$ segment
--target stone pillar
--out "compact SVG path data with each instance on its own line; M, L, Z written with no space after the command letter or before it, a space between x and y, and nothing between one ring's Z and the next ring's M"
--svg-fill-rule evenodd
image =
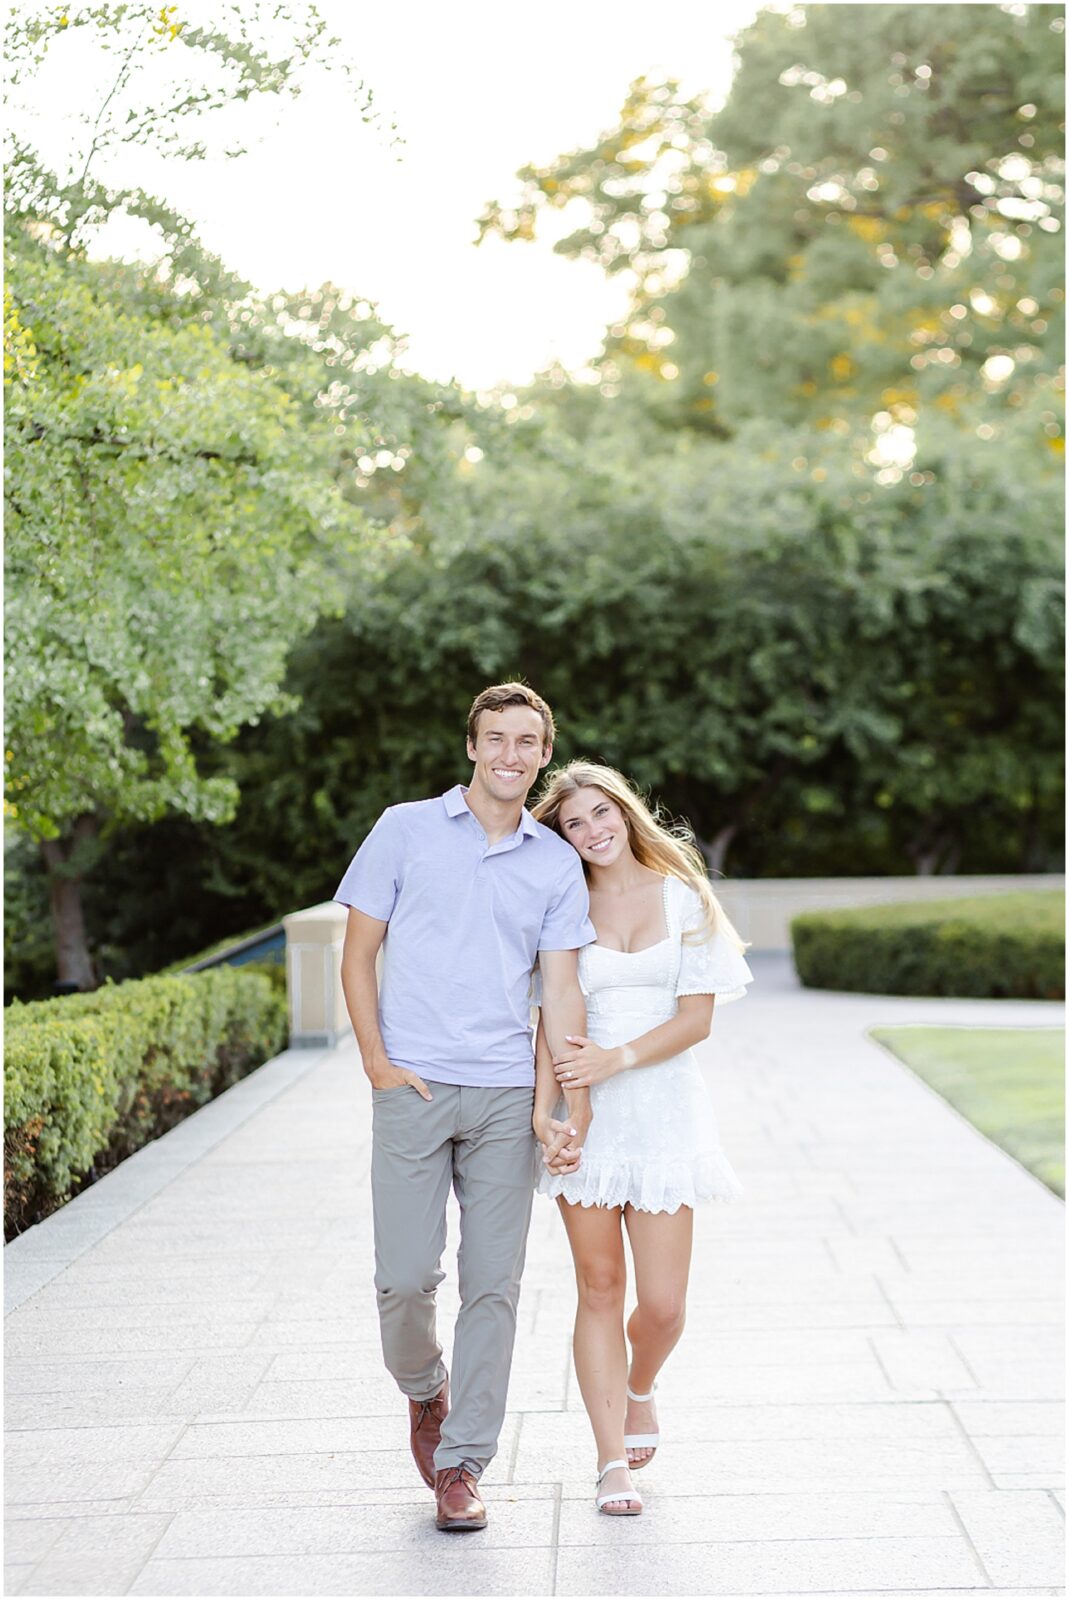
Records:
M346 907L332 901L289 914L282 919L286 937L286 966L291 1048L312 1047L334 1047L351 1029L341 984L340 965L347 915Z

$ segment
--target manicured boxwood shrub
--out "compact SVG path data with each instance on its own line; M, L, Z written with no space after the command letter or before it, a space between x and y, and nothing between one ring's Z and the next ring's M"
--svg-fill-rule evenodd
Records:
M95 1179L284 1048L286 1037L285 987L250 964L241 968L222 966L186 976L157 976L105 986L95 992L8 1006L5 1015L5 1238L10 1238L63 1204L78 1187Z
M284 1003L288 995L286 966L284 960L266 960L245 963L237 970L260 973L266 978L274 991L282 996Z
M964 997L1064 999L1064 893L1058 890L980 896L933 902L895 902L871 907L799 914L790 922L795 965L803 985L819 988L889 994Z

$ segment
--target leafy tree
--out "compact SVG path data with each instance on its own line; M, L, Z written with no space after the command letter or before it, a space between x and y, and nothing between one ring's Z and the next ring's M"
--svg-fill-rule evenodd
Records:
M104 969L136 973L330 894L349 855L382 807L466 777L461 728L472 693L486 681L522 674L549 696L562 724L557 756L594 755L618 764L696 827L710 863L735 875L1056 869L1060 859L1062 635L1057 385L1060 80L1050 47L1062 13L1052 7L817 6L761 16L740 38L737 84L719 113L665 85L634 85L619 130L528 180L521 207L489 213L485 225L522 238L549 204L588 210L564 248L634 275L633 313L609 337L598 388L551 370L507 411L398 372L391 336L368 306L333 289L262 299L195 262L186 294L140 281L136 311L178 338L193 322L319 440L321 478L337 485L339 519L359 510L381 531L369 548L320 551L339 608L295 641L279 699L225 742L203 721L182 728L198 778L240 796L230 819L209 827L175 808L152 826L132 818L100 844L100 869L85 887ZM10 334L13 382L34 382L33 320L18 302ZM885 453L901 427L911 430L911 461ZM150 754L151 730L135 729L132 743Z
M237 281L199 244L190 221L141 187L114 189L101 180L100 170L112 156L134 145L184 161L203 160L212 147L213 114L267 95L281 101L297 99L317 72L328 71L344 80L365 121L379 123L372 96L314 4L288 4L278 0L223 0L213 6L213 26L196 26L177 5L158 7L149 0L106 2L70 11L60 6L25 5L11 10L5 25L7 133L5 208L18 215L51 222L68 246L84 245L117 210L143 218L163 235L174 276L191 273L187 291L213 277L215 288ZM86 78L99 63L107 88L98 104L66 112L73 131L66 171L56 173L44 164L28 133L33 111L21 91L36 80L50 55L77 51ZM239 157L246 148L232 136L214 141L214 152Z
M1061 234L1063 203L1064 80L1058 42L1065 23L1061 6L844 5L765 10L736 38L737 68L727 102L713 113L700 98L683 99L677 83L636 80L617 125L586 148L522 172L519 203L489 205L480 232L530 239L545 209L564 209L579 225L555 248L631 276L631 312L607 339L602 369L608 394L645 372L663 381L644 392L662 420L730 438L747 419L760 417L836 430L867 427L873 413L909 427L931 407L996 431L1036 391L1031 442L1062 451L1063 437L1054 396L1064 329Z
M9 478L7 550L9 813L41 843L52 877L63 978L90 982L76 896L77 878L90 852L75 850L105 826L157 818L172 808L214 823L232 814L236 793L230 781L198 775L188 733L195 726L223 741L279 701L288 648L340 594L323 579L338 545L355 549L363 522L341 498L332 476L335 440L327 426L310 432L294 403L265 373L238 362L210 328L161 326L138 310L139 272L76 261L16 232L9 256L9 281L33 322L35 376L10 384L7 411Z
M69 174L51 173L25 138L9 150L5 366L8 473L8 814L40 847L47 869L61 980L88 987L94 980L81 905L81 881L99 857L101 836L134 820L151 821L173 811L214 824L233 814L237 793L231 778L202 773L194 756L194 733L222 742L287 702L281 690L288 650L322 612L340 604L339 571L359 550L367 523L338 483L339 462L365 448L371 430L324 374L334 353L262 318L259 359L249 349L249 290L199 245L188 222L141 190L111 190L89 170L120 144L154 145L189 160L205 152L186 124L255 94L297 94L305 66L339 64L315 6L225 6L217 29L189 27L173 8L119 3L67 16L55 9L18 12L8 24L10 80L17 88L67 33L88 30L119 65ZM89 261L85 249L96 227L122 209L156 226L164 254L152 269ZM140 69L160 51L184 57L172 94L151 100L140 90ZM196 83L205 58L224 69L221 82ZM254 36L264 26L282 52Z
M1060 583L1047 540L1021 512L1026 490L1012 492L979 442L969 462L957 458L929 484L874 487L854 449L824 440L823 477L798 467L801 437L751 424L732 446L683 438L671 457L632 457L627 439L576 442L542 413L512 427L465 479L467 511L460 531L447 508L375 547L369 580L351 594L345 617L325 621L293 651L288 687L301 702L209 758L238 782L242 800L232 823L207 831L178 820L118 843L109 857L109 882L122 884L111 942L161 957L160 936L177 929L190 950L225 923L235 932L330 895L345 862L384 805L436 792L468 775L461 732L471 695L484 683L520 673L549 697L560 719L559 760L583 754L616 763L696 827L712 866L738 874L1043 869L1057 866L1061 783L1059 696ZM143 886L168 857L199 862L195 883L174 883L159 933Z

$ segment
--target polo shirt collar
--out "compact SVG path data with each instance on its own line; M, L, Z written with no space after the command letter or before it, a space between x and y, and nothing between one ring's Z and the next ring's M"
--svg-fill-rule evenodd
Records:
M465 798L465 789L463 785L458 784L444 793L442 798L447 814L452 817L464 814L472 814ZM525 836L536 837L538 832L538 824L525 806L521 811L520 827L519 831Z
M465 799L465 792L462 785L457 784L442 796L443 801L448 815L453 816L460 815L470 810Z

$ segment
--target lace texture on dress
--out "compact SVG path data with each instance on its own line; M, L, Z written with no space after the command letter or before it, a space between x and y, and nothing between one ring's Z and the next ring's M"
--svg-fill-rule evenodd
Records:
M579 1172L567 1178L541 1173L538 1192L586 1206L631 1206L647 1212L669 1212L709 1201L730 1201L742 1196L743 1188L722 1150L714 1112L702 1072L691 1049L655 1066L626 1070L590 1090L594 1116ZM620 952L593 943L579 951L579 971L587 1002L588 1036L606 1048L626 1043L674 1016L680 995L712 993L722 1002L742 996L753 975L741 954L724 933L698 944L683 943L684 928L698 926L703 914L699 895L676 878L664 879L665 938L638 952ZM563 1097L555 1115L564 1115Z

